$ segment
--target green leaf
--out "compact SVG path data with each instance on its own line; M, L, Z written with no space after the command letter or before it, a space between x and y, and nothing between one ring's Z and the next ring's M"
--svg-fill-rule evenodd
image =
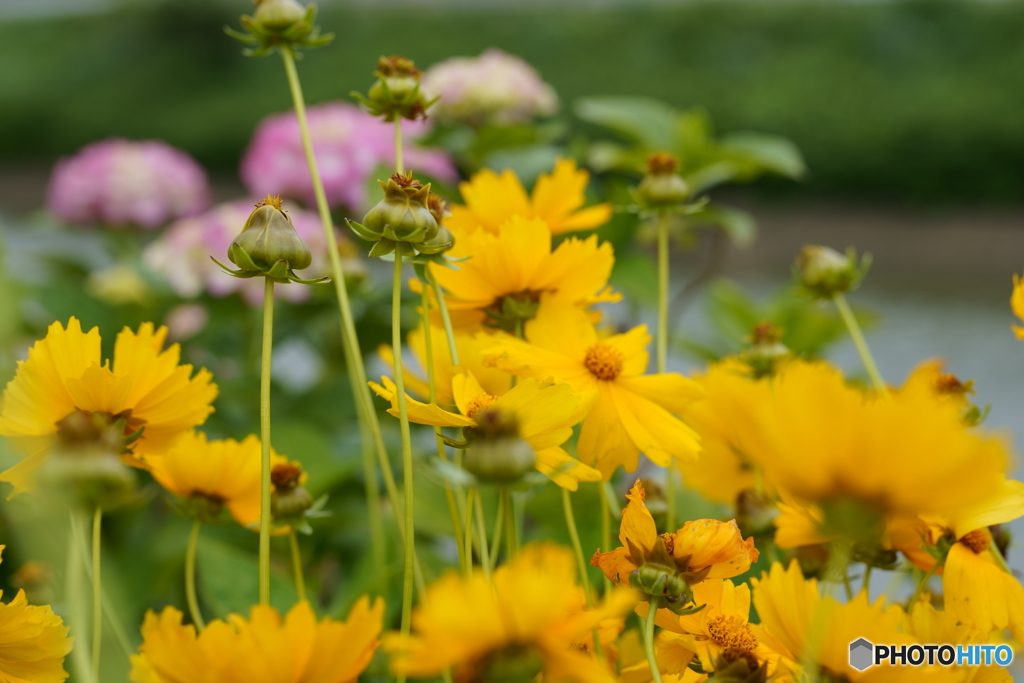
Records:
M197 554L197 574L198 591L206 611L206 618L223 617L230 613L248 615L250 607L258 602L258 561L256 552L249 553L217 539L201 536ZM272 564L271 577L271 604L283 614L297 601L293 580L288 575L275 571ZM257 534L252 533L252 544L254 552L257 546Z
M720 145L724 151L744 160L759 171L769 172L792 179L802 178L807 170L805 162L799 148L791 141L780 136L744 131L723 136Z
M665 149L674 147L677 111L668 105L652 98L636 97L592 97L579 100L574 108L575 114L584 121L608 128L631 140L650 148Z
M712 226L723 230L732 242L739 247L747 247L753 243L757 234L757 224L752 214L742 210L715 204L710 204L703 209L691 215L687 220L697 225Z

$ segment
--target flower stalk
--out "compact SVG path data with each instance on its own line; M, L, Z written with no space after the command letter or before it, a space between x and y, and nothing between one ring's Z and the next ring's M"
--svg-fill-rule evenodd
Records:
M102 599L101 566L101 545L102 507L97 506L93 515L92 534L92 575L93 613L92 671L95 679L99 681L99 673L101 657L103 616Z
M575 520L569 489L560 487L565 518L572 544L576 557L581 582L585 595L587 608L593 607L591 590L586 561Z
M299 602L306 601L306 594L302 563L301 554L296 531L293 527L289 533L290 548L294 574L297 598Z
M656 342L656 373L667 373L667 367L669 336L669 296L670 274L669 243L669 214L667 210L660 210L658 216L658 323ZM675 529L675 471L671 462L667 469L665 478L666 524L669 529Z
M661 599L652 597L645 626L644 637L645 650L654 683L662 683L662 678L656 655L654 643L654 638L656 615L659 608Z
M270 531L272 523L271 498L271 431L270 386L272 355L274 300L274 281L270 278L265 278L263 313L261 373L260 396L261 448L261 498L259 548L259 604L270 604Z
M861 329L843 293L837 293L832 297L836 307L845 325L856 348L867 373L875 389L884 394L888 391L887 387L881 375Z
M200 632L205 629L205 621L202 616L198 601L196 587L196 560L198 541L202 523L197 518L193 523L186 551L185 566L185 580L186 600L193 623Z

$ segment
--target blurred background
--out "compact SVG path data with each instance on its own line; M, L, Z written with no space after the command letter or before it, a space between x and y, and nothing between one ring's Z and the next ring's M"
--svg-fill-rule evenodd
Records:
M941 356L961 379L976 379L976 404L993 406L986 424L1024 443L1024 349L1009 330L1011 275L1024 265L1024 1L998 0L579 2L322 1L319 24L337 37L330 47L307 53L300 66L308 103L349 100L349 91L367 89L377 56L403 53L424 68L452 56L475 56L492 47L525 59L557 93L559 108L534 127L457 157L461 174L483 166L514 167L529 183L560 154L571 154L596 172L590 195L621 200L630 178L595 140L637 141L673 116L708 140L759 132L750 173L735 173L712 197L737 212L718 229L683 238L676 249L675 368L683 371L740 346L752 320L782 308L794 255L807 242L872 253L875 266L853 296L884 377L896 385L922 360ZM240 0L0 0L0 246L5 253L0 302L0 377L7 379L26 346L53 320L75 315L103 327L105 349L121 325L167 316L180 302L165 284L150 282L151 296L113 304L82 285L90 271L140 247L96 245L83 230L58 230L45 202L55 161L103 138L160 139L191 154L208 172L215 203L247 197L238 166L261 119L291 109L287 86L278 59L247 59L221 29L251 7ZM300 380L285 371L275 386L276 448L306 462L318 492L331 491L334 520L304 548L316 561L314 583L345 588L324 592L323 603L338 611L361 589L359 562L334 549L364 547L358 448L346 382L321 380L341 365L330 296L316 294L311 305L284 311L278 333ZM212 368L223 390L210 432L241 437L256 424L251 366L257 352L246 336L260 318L235 299L203 300L217 327L198 332L185 346L187 359ZM631 217L619 215L603 233L620 254L614 282L634 303L633 318L651 320L654 286L649 245ZM165 521L144 571L122 573L127 592L158 604L175 599L186 525L164 507ZM355 286L364 351L386 339L386 292L376 287L372 265ZM857 355L827 312L815 311L815 348L859 376ZM212 534L201 557L248 568L244 530ZM244 605L251 586L209 580L204 600L219 602L211 613ZM128 546L150 540L134 516L111 520L109 533ZM4 522L29 528L39 511L26 504L4 506ZM13 548L0 570L8 581L28 555ZM443 129L423 142L453 148ZM1010 564L1024 570L1024 553L1015 542ZM454 180L440 178L450 197L457 198ZM604 98L649 97L663 104Z

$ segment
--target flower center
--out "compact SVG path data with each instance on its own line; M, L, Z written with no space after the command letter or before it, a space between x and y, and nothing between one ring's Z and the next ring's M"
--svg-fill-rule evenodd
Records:
M271 480L275 489L279 491L284 491L293 489L299 485L302 473L302 469L297 465L290 463L283 463L273 466L271 473Z
M585 356L584 364L591 374L601 380L613 380L617 378L624 367L625 357L621 351L607 344L598 342L588 349Z
M474 397L469 402L466 407L465 413L465 417L472 419L479 411L489 407L498 399L494 396L485 393Z
M717 615L707 620L707 629L709 638L717 645L723 648L750 651L756 649L758 642L750 631L749 626L744 619L736 615Z
M979 529L970 532L961 538L960 542L967 546L976 554L980 554L989 548L991 538L985 529Z

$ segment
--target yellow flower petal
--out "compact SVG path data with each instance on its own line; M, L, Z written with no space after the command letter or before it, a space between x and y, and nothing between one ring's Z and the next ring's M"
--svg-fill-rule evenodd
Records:
M574 491L578 489L578 483L582 481L592 482L601 480L600 472L584 464L572 457L561 448L557 447L536 450L536 469L550 478L553 482L562 487Z
M456 413L446 411L434 404L426 404L420 402L406 395L406 403L409 421L421 424L446 427L468 427L476 425L474 421ZM398 418L399 414L397 388L393 381L387 377L382 377L383 386L372 381L367 383L375 393L391 403L391 408L388 409L388 413Z

